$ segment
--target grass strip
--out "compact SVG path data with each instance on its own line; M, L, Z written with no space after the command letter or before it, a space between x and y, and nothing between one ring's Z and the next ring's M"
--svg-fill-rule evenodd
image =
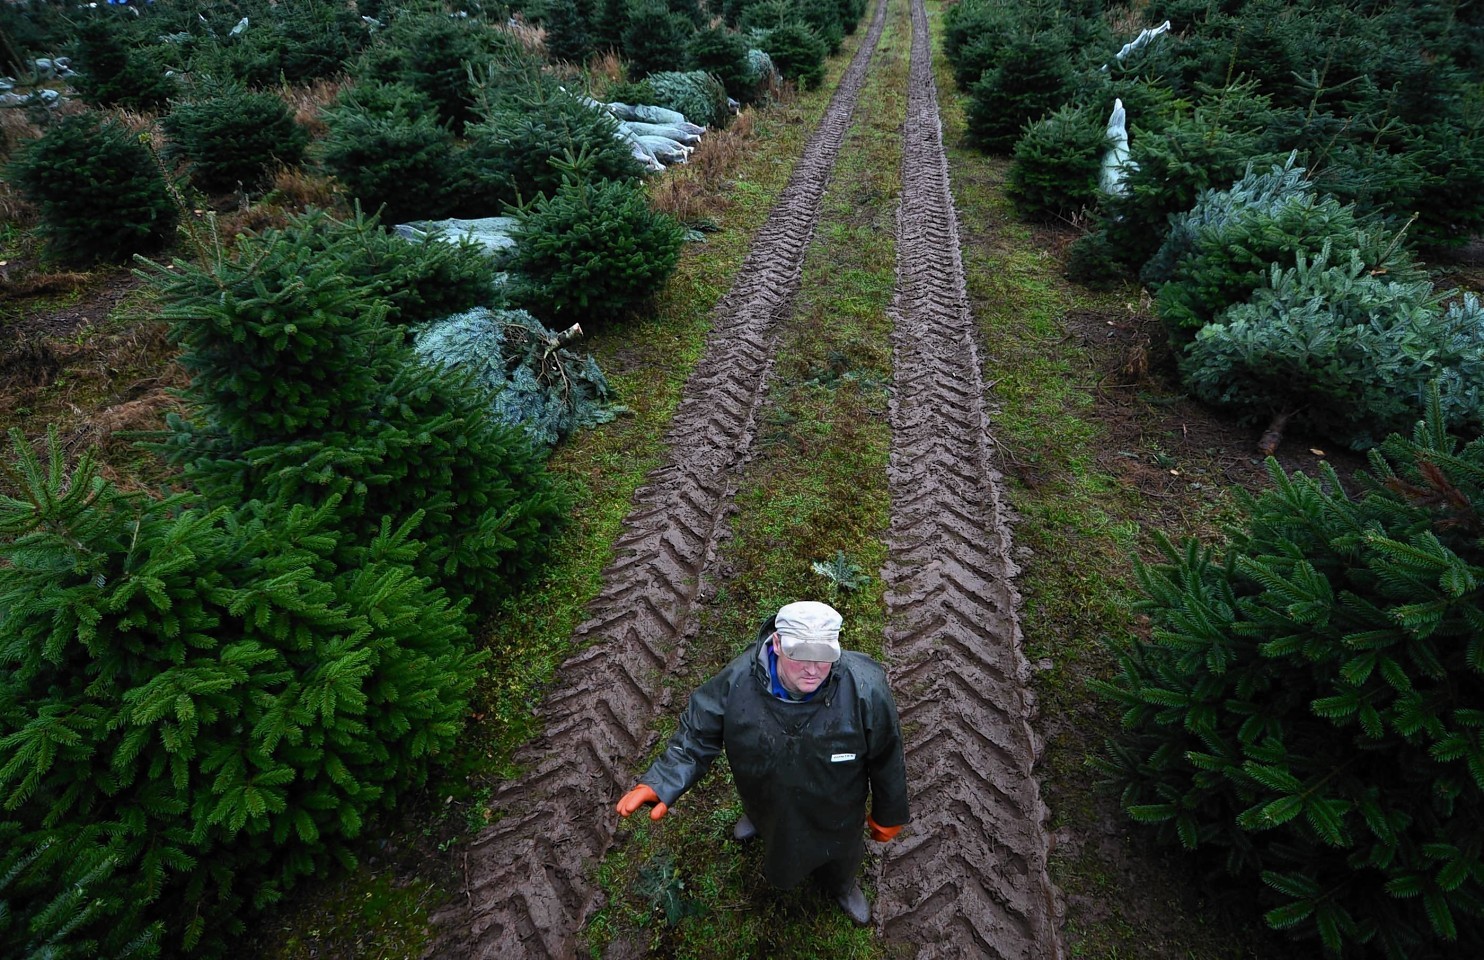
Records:
M716 595L705 611L676 703L752 641L759 621L790 600L812 598L834 603L846 617L842 644L879 656L885 607L878 572L887 557L883 536L889 520L888 463L891 437L887 414L891 379L890 306L895 277L894 225L900 185L900 128L905 115L910 26L903 1L893 0L877 56L825 199L792 317L779 324L780 345L751 460L742 479L729 538L720 552ZM723 760L658 826L637 818L620 829L619 842L599 870L607 904L589 926L588 941L594 957L618 939L651 957L874 957L882 954L870 931L853 927L824 893L806 888L780 895L762 881L759 848L730 840L730 830L741 810ZM815 572L812 564L841 558L872 578L853 590ZM673 728L674 716L662 719L665 734Z

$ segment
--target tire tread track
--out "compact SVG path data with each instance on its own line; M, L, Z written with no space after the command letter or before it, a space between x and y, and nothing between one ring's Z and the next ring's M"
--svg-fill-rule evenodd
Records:
M1047 871L1046 811L1033 770L1040 746L1030 723L1033 707L1020 630L1009 535L989 429L972 314L969 310L931 62L930 42L922 0L910 0L913 28L907 117L903 133L903 186L897 221L897 287L892 309L895 383L891 406L893 433L890 472L892 511L886 579L888 608L887 649L903 723L915 818L902 840L884 848L876 909L878 927L887 937L915 947L919 958L984 957L999 960L1056 960L1064 955L1059 930L1060 900Z
M666 436L666 461L638 489L599 592L574 636L575 654L559 669L553 689L537 716L546 733L518 751L515 760L529 772L501 786L491 804L501 818L475 838L465 857L465 902L448 906L433 917L441 932L429 954L442 957L567 958L576 955L575 938L599 894L589 870L612 844L616 825L611 803L627 785L628 772L653 743L652 719L668 702L665 679L680 669L697 624L693 613L732 509L739 470L748 455L773 362L774 326L791 308L826 189L885 23L886 0L879 0L869 30L729 291L716 306L703 358L690 376Z

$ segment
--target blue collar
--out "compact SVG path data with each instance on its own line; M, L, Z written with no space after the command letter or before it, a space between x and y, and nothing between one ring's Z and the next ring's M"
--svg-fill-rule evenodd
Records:
M822 688L824 684L804 696L796 696L789 692L782 684L779 678L777 666L777 654L770 641L766 648L770 686L770 691L773 696L789 702L807 702Z

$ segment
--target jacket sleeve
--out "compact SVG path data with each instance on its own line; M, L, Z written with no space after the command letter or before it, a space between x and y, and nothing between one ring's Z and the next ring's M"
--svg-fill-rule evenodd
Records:
M895 826L907 823L910 819L903 742L897 710L883 671L878 684L873 684L868 701L867 716L867 766L871 795L871 816L880 826Z
M727 699L731 690L733 670L727 669L712 678L692 693L677 730L664 751L639 781L653 788L663 804L671 805L704 776L723 747L724 719Z

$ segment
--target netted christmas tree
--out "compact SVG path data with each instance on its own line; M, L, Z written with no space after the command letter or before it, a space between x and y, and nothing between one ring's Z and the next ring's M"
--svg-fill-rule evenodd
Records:
M682 113L689 122L704 126L724 127L730 118L730 109L727 92L721 81L708 73L698 70L689 72L665 71L650 74L644 81L653 92L655 98L648 102Z
M611 421L626 408L615 405L607 380L591 356L578 356L564 346L582 334L579 326L556 335L525 311L496 311L477 309L428 324L417 332L413 349L430 366L471 374L490 397L492 415L502 422L523 429L535 445L548 451L574 430Z
M1484 950L1484 848L1484 605L1484 441L1463 445L1445 433L1437 403L1409 439L1396 434L1374 453L1360 493L1352 496L1326 465L1317 478L1286 474L1270 460L1274 488L1244 502L1244 518L1219 548L1164 543L1164 562L1138 568L1151 637L1119 645L1120 673L1094 687L1123 706L1125 732L1100 764L1121 788L1125 811L1166 842L1224 853L1227 869L1251 885L1270 906L1265 919L1331 957L1363 955L1367 948L1390 959L1477 956Z
M331 857L354 863L350 844L370 816L425 779L431 762L454 745L481 657L472 653L460 608L410 567L422 545L408 537L418 517L351 548L344 542L333 498L316 507L264 501L214 509L185 493L161 500L120 492L99 478L89 457L68 469L54 434L44 461L16 430L11 436L16 465L2 469L6 493L0 497L0 731L0 837L6 837L0 935L7 956L147 956L159 947L205 955L227 954L244 928L242 912L277 901L296 879L323 867Z

